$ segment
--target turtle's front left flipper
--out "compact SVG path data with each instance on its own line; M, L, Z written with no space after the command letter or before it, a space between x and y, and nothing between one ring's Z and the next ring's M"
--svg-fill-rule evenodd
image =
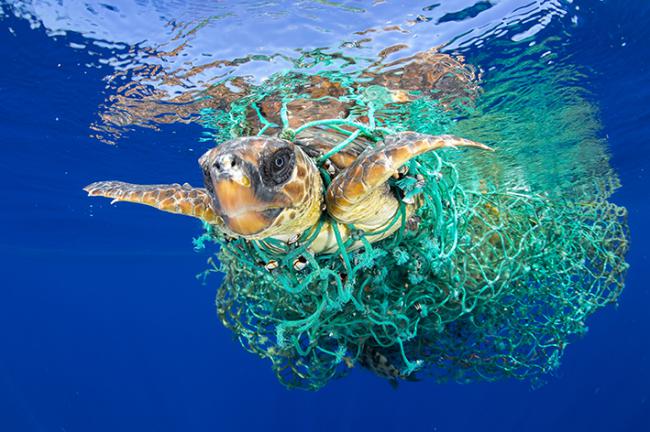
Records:
M194 188L187 184L182 185L178 184L143 185L132 184L118 181L103 181L90 184L84 188L89 196L99 196L112 198L113 202L120 201L132 202L151 206L163 211L195 217L211 224L219 225L221 222L214 211L211 197L204 188Z
M340 223L353 224L358 228L367 231L378 229L390 221L397 210L399 204L395 196L390 192L387 182L409 160L424 153L444 148L469 147L491 150L491 148L477 142L449 135L434 136L412 132L401 132L390 136L373 148L367 148L349 167L334 178L327 191L326 202L328 213Z

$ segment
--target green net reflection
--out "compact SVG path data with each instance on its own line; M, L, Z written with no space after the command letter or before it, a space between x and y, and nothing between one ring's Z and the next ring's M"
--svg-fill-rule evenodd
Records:
M496 380L508 377L534 379L556 368L567 344L586 331L586 319L596 310L616 300L623 287L627 241L625 210L607 201L616 184L607 180L587 186L572 199L548 195L479 175L457 163L458 153L452 150L424 155L409 164L407 174L390 182L395 193L407 200L417 195L424 201L415 218L407 219L398 211L394 221L401 228L389 238L373 244L358 230L349 242L361 240L365 246L353 252L340 240L338 253L313 255L308 251L314 233L305 233L294 243L229 239L209 228L205 238L217 241L221 247L212 270L225 274L216 299L218 313L224 325L233 331L245 349L271 361L272 369L287 387L317 389L360 364L391 380L431 377L455 381ZM287 74L274 78L221 111L204 111L204 118L217 140L251 134L277 134L291 140L307 127L328 128L340 132L341 142L330 153L317 156L325 185L331 181L325 163L334 152L362 136L376 142L394 131L407 130L436 134L454 129L452 107L429 94L398 105L387 98L387 90L380 86L360 86L352 79L332 74L327 78L341 87L340 95L322 99L330 106L336 101L353 105L343 116L293 125L287 115L293 102L310 99L304 92L309 75ZM271 104L279 106L277 119L267 115ZM500 155L483 160L485 170Z

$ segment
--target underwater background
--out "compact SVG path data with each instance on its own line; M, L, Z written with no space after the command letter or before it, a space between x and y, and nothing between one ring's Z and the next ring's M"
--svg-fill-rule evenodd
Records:
M650 268L645 243L649 241L650 187L650 4L646 1L275 1L112 1L0 2L0 144L0 185L0 431L371 430L650 431ZM482 89L474 114L458 122L460 131L507 140L508 173L565 194L597 177L617 176L622 185L610 200L628 209L631 238L626 286L616 306L607 306L588 320L589 332L569 345L558 369L540 386L512 380L489 383L404 382L396 389L361 368L315 392L284 389L266 362L244 351L215 315L214 299L219 280L214 275L204 284L194 276L206 270L209 251L194 252L192 240L203 232L199 222L126 204L114 206L87 197L81 188L95 180L116 178L142 183L202 182L196 159L210 146L191 95L225 77L244 76L259 83L273 73L296 66L296 59L315 59L314 50L369 59L396 45L382 54L390 60L439 46L477 68Z

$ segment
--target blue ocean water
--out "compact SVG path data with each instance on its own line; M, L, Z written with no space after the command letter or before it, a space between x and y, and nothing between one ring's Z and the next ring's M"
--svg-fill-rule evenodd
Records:
M391 430L438 431L492 430L515 431L650 431L650 290L647 285L650 202L648 169L650 160L650 5L644 1L460 1L438 2L383 1L153 2L0 2L0 140L3 145L0 160L0 294L0 430L14 431ZM397 390L361 369L317 392L287 390L278 383L268 364L244 351L220 323L214 311L215 279L203 286L194 276L206 268L207 255L193 251L192 239L202 232L199 222L126 204L115 207L86 197L81 188L93 180L115 178L138 182L202 182L195 161L205 148L200 124L181 114L172 121L138 118L137 104L158 88L177 96L206 85L224 74L235 73L259 80L283 68L298 49L354 46L355 32L402 24L406 32L378 32L361 54L406 41L414 52L442 44L483 68L487 87L496 69L527 58L517 47L550 46L550 57L557 63L567 59L575 66L574 85L586 90L586 98L596 107L612 165L623 184L611 199L628 209L632 235L627 284L617 306L609 306L590 318L588 334L570 345L556 373L540 389L519 381L462 385L429 381L401 384ZM138 92L127 121L112 109L131 88ZM268 56L240 62L235 72L210 63L218 59L246 59L249 55ZM152 65L166 71L162 76L141 70ZM182 45L177 55L156 55Z

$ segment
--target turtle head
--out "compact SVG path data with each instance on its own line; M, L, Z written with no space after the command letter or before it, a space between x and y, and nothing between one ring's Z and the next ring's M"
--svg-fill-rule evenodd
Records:
M212 198L215 211L223 220L227 228L235 234L248 238L258 239L274 236L290 236L301 232L315 224L320 216L322 197L322 181L314 163L299 147L289 141L273 137L262 136L238 138L221 144L205 153L199 160L203 172L205 187Z

